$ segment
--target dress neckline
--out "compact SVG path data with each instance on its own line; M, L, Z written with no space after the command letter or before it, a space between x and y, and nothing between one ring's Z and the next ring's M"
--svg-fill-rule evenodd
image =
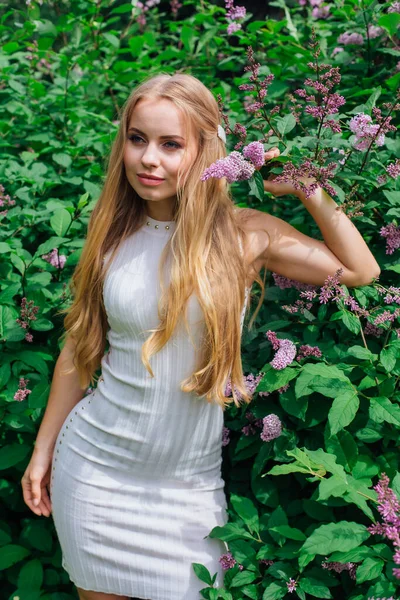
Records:
M151 233L158 235L169 233L175 229L176 225L176 221L173 220L169 221L163 221L157 220L151 217L146 214L144 224L143 229Z

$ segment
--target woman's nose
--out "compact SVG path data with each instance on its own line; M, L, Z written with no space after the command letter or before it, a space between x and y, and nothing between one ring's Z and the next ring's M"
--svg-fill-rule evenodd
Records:
M143 164L154 165L160 164L159 163L159 159L157 150L150 144L144 149L141 160Z

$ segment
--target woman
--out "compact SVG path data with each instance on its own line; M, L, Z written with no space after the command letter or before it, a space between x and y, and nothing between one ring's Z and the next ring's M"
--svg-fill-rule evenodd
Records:
M263 283L258 272L264 267L306 283L321 284L339 268L343 268L342 282L351 287L366 284L379 275L379 267L358 231L327 194L320 189L308 200L288 185L265 181L265 189L277 196L296 192L319 226L326 243L308 237L280 219L256 210L235 210L225 179L199 179L209 165L227 153L219 128L219 110L212 93L197 79L187 74L161 75L146 80L133 91L123 108L119 132L113 145L104 187L90 218L86 243L73 278L74 301L64 321L67 340L57 362L48 403L29 464L22 480L24 500L35 514L52 515L62 550L63 563L82 600L109 600L133 598L156 600L194 600L203 586L193 571L192 562L202 563L218 576L215 584L221 586L224 579L217 559L227 548L221 541L207 537L213 527L227 523L226 503L221 476L221 440L224 407L230 400L223 395L230 376L234 401L238 406L237 389L246 403L252 400L244 386L240 352L242 326L253 280ZM99 365L103 368L97 389L82 397ZM273 149L265 154L266 161L280 153ZM104 354L107 337L109 352Z

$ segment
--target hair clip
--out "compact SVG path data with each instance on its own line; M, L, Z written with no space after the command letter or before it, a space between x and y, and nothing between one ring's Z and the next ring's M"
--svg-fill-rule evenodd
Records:
M221 125L219 123L218 128L218 130L217 134L220 139L225 143L226 143L226 136L225 131Z

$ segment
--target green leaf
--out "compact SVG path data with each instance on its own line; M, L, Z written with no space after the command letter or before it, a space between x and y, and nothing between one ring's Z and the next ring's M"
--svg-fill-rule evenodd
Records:
M346 310L342 312L342 319L341 319L343 323L352 333L357 334L360 332L361 326L359 318L352 313Z
M56 153L51 156L56 163L65 168L69 168L72 163L72 159L70 155L63 153ZM103 36L105 35L103 32Z
M254 196L261 201L264 199L265 192L264 187L263 178L261 174L258 170L255 170L252 176L248 181L250 194Z
M243 496L239 496L235 494L231 494L230 499L234 509L238 515L242 518L245 523L249 528L251 532L259 532L259 517L257 509L253 503L249 498Z
M347 353L351 356L353 356L361 360L373 360L377 358L377 355L373 354L370 350L362 346L356 345L349 348L348 347Z
M358 447L352 435L347 430L342 430L326 439L326 448L329 453L336 456L336 460L340 464L349 472L351 472L358 458Z
M21 569L18 576L18 587L22 589L36 589L40 590L43 582L43 567L39 559L35 559L31 560L24 564Z
M325 599L329 599L332 598L329 588L320 581L314 578L310 577L301 577L298 585L300 589L314 597Z
M394 369L397 360L399 356L399 349L397 345L393 344L388 346L387 348L383 348L380 354L380 359L381 363L385 370L389 373Z
M23 460L28 455L31 450L28 444L11 443L4 447L0 449L0 470L6 469L11 467L17 464Z
M209 534L209 538L215 538L219 539L223 541L228 541L239 538L246 539L255 539L252 535L236 523L227 523L223 526L217 526L213 528Z
M300 374L296 380L295 389L296 399L306 395L310 395L314 390L313 386L317 377L325 378L331 381L336 379L345 383L351 388L351 383L347 376L338 368L334 365L330 366L323 363L308 363L304 365Z
M306 537L299 529L295 528L285 525L278 526L272 527L268 530L273 531L280 534L285 538L294 540L299 541L305 541Z
M72 220L71 214L65 209L57 209L53 214L50 220L50 224L54 232L59 236L64 236L70 225Z
M357 567L356 576L357 585L358 584L375 579L381 575L384 566L384 562L381 558L369 557L364 560L362 564Z
M310 470L305 467L300 465L295 462L288 464L277 465L273 467L270 471L262 475L261 477L268 475L282 475L297 472L310 474Z
M317 554L326 556L337 551L347 551L357 547L368 538L370 534L365 526L359 524L354 522L341 521L341 522L325 524L320 526L312 532L310 536L305 542L300 550L301 554L317 555Z
M10 544L0 548L0 570L4 570L9 568L13 565L27 557L30 554L30 550L22 546L14 544Z
M276 123L277 128L279 132L282 136L285 136L296 127L297 122L292 113L290 113L281 118L277 118Z
M213 585L211 574L205 566L201 564L192 562L191 564L196 575L200 580L211 586Z
M319 485L318 492L318 498L321 502L327 499L331 496L337 497L341 497L345 493L347 489L347 483L341 479L336 476L331 477L322 479Z
M260 381L257 386L255 391L258 392L263 391L273 392L284 386L296 377L299 373L301 369L297 368L287 367L281 370L277 370L270 367L268 364L263 370L265 374Z
M388 13L380 16L378 21L378 25L382 27L388 31L391 37L395 35L400 23L400 14L395 12L391 13Z
M392 404L388 398L384 397L377 397L373 398L370 398L370 402L369 415L372 420L378 423L386 422L394 425L400 428L400 407L396 404Z
M256 579L260 576L259 575L253 571L245 570L243 570L236 574L233 578L230 584L230 587L238 587L247 584L251 583Z
M333 401L332 406L328 414L328 418L331 434L334 435L339 431L350 424L353 420L359 407L359 400L356 389L352 390L349 390L340 395Z
M263 593L262 600L279 600L284 597L287 593L287 585L282 582L273 582L267 586Z

